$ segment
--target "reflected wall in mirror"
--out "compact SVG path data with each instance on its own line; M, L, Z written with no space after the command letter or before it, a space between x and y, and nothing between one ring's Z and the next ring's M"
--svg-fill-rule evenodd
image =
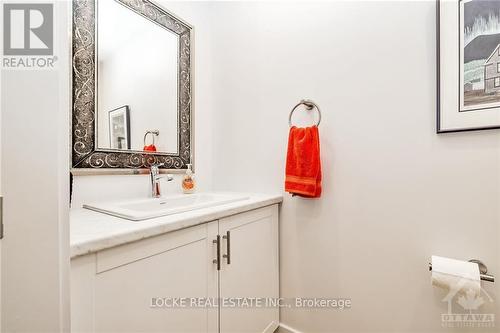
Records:
M97 148L128 149L142 151L145 146L143 138L148 131L159 131L155 141L156 152L178 153L178 144L177 89L178 85L177 66L179 39L178 35L140 15L114 0L97 0L97 122ZM130 145L117 148L110 136L109 123L110 111L122 105L128 105L130 120Z
M163 169L185 169L192 161L191 128L191 27L162 8L147 0L73 0L73 70L72 163L74 168L106 168L123 169L146 168L155 163L164 163Z

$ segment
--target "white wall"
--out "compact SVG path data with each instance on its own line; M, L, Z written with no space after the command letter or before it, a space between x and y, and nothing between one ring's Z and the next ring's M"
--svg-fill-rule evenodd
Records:
M308 200L286 196L281 212L281 297L352 297L353 309L345 311L284 309L281 313L282 322L303 332L452 332L441 327L441 314L448 310L440 300L443 294L431 287L427 265L431 254L467 259L480 258L489 266L491 273L500 276L499 243L500 156L499 131L490 131L443 135L435 135L436 82L435 5L434 1L368 2L348 1L344 2L300 3L218 3L214 9L215 21L213 60L216 114L214 145L214 187L221 190L282 191L289 110L299 99L309 96L322 107L323 119L320 127L324 176L322 199ZM500 297L498 283L487 287L494 297ZM500 316L498 308L484 308Z
M69 332L69 176L69 78L69 55L65 51L69 49L68 27L68 2L58 1L55 6L57 69L44 71L28 70L1 71L1 106L2 126L1 130L2 156L1 176L4 199L4 211L5 237L2 241L1 302L2 332Z

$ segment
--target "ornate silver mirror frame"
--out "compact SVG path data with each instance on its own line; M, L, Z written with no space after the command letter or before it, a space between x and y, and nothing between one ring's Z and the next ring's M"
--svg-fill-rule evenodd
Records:
M179 36L178 82L179 142L178 153L174 155L165 153L127 152L110 149L98 149L96 142L96 99L96 18L95 9L97 0L73 0L72 53L72 151L72 165L74 172L83 173L75 169L85 168L89 171L95 170L110 174L117 173L140 173L140 169L149 168L152 164L163 163L162 168L173 170L186 169L188 164L193 164L192 149L192 83L191 60L191 41L192 27L156 5L146 0L115 0L135 12L171 31Z

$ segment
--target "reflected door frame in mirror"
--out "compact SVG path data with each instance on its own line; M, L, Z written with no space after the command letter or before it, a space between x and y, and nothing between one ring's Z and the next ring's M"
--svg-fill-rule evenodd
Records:
M96 66L97 62L96 53L96 4L95 0L73 0L72 51L72 150L72 168L77 169L101 170L107 173L121 173L125 172L138 173L138 169L145 169L156 163L163 163L162 169L177 170L187 169L187 164L193 164L192 121L192 73L191 69L192 59L192 27L164 9L146 0L114 0L140 15L178 35L179 39L178 72L178 117L179 121L178 136L178 154L133 151L129 152L119 150L98 148L96 134Z

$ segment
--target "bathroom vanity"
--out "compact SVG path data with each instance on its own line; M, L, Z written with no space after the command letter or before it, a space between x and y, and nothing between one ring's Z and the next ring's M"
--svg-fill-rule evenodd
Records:
M279 308L264 304L248 303L242 298L279 298L278 219L278 210L282 197L278 195L248 195L247 199L221 205L140 221L133 221L85 209L74 209L71 214L71 318L72 332L198 332L274 332L279 323Z

